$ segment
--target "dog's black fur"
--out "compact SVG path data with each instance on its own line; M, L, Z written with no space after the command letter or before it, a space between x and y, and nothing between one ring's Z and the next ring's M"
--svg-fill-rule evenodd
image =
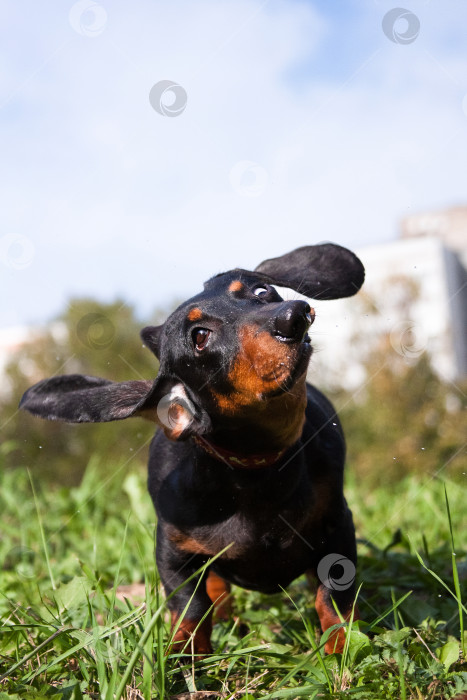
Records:
M139 415L162 424L151 443L149 462L149 489L157 514L157 565L168 595L211 557L231 545L214 563L199 586L195 577L169 600L177 644L192 638L195 654L210 653L211 603L223 601L218 611L225 616L228 582L268 593L277 591L305 572L315 575L324 556L335 553L356 564L356 548L352 516L343 495L344 437L333 407L317 389L304 382L312 349L307 332L315 313L304 300L284 301L272 285L287 286L314 299L332 299L354 295L363 283L364 269L357 257L341 246L325 244L300 248L281 257L265 261L254 272L236 269L210 279L201 293L182 304L161 326L144 328L141 335L145 343L161 361L157 380L115 383L105 379L75 375L55 377L36 384L25 393L19 406L43 418L73 422L111 421ZM320 577L316 605L323 631L340 622L332 598L345 618L350 615L355 593L354 585L332 586L332 576ZM325 651L342 650L344 637L342 628L329 637ZM179 618L192 597L183 621Z

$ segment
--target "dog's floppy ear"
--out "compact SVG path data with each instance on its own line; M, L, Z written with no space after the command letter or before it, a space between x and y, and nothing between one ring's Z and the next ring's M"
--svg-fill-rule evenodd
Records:
M41 418L73 423L92 422L106 422L125 419L134 416L139 416L160 424L167 436L173 440L184 439L194 434L201 434L209 430L211 424L208 414L198 406L195 400L180 381L174 378L158 377L155 382L142 380L115 382L101 378L76 374L59 376L44 380L28 389L23 396L19 407Z
M140 335L144 343L155 355L160 360L160 356L161 338L164 324L157 326L148 326L142 329Z
M74 423L89 422L105 422L119 420L138 415L155 420L155 412L149 399L153 384L150 380L115 382L97 377L74 374L59 376L44 380L29 388L22 397L19 408L27 410L34 415L47 419Z
M280 257L269 259L262 262L256 269L268 282L293 289L303 295L316 299L334 299L351 296L359 290L364 280L364 268L359 258L347 249L335 244L326 243L318 245L300 247Z

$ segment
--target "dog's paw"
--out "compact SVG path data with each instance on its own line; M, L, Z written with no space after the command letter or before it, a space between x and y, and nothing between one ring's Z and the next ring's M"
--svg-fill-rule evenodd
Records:
M212 647L210 639L212 626L210 616L201 622L198 620L191 620L184 618L180 623L175 633L170 646L170 652L175 653L182 653L187 656L193 656L197 659L201 659L208 655L212 654ZM172 628L176 628L178 622L178 618L173 614Z

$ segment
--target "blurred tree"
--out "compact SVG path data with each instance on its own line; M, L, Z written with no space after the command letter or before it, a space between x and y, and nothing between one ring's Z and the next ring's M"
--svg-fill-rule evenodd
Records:
M12 441L14 448L8 453L8 467L29 466L34 474L42 478L64 484L77 484L91 456L97 453L110 472L120 465L144 462L147 456L147 442L154 432L154 425L139 418L113 423L72 425L47 421L35 418L17 408L22 394L32 384L44 378L61 374L80 373L104 377L116 381L145 378L155 378L158 368L158 361L149 350L143 346L138 333L144 324L137 321L132 307L118 300L110 304L102 304L89 299L73 299L63 314L45 331L35 331L28 342L17 351L6 368L6 389L0 397L0 406L2 441ZM151 322L158 323L164 319L156 316Z
M421 313L419 288L415 282L407 277L396 274L383 281L378 297L379 302L364 290L352 301L352 317L356 319L353 337L346 350L346 360L349 367L358 366L362 369L359 386L347 391L330 386L324 388L333 400L344 426L347 438L349 468L360 478L365 478L376 485L390 482L410 472L417 472L431 477L437 473L444 478L456 477L465 480L467 472L467 453L465 448L466 426L465 412L467 389L467 381L443 382L433 369L427 350L429 342L420 325L414 319L419 318Z
M435 374L426 353L405 358L395 352L389 334L380 338L379 346L367 360L366 369L369 379L359 391L351 393L337 392L333 397L347 435L349 467L360 477L378 485L390 482L412 472L445 478L466 479L467 470L466 429L465 413L467 390L467 382L445 383Z

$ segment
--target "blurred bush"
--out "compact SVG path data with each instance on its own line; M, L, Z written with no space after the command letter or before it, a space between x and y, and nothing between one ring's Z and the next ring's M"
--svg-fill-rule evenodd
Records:
M145 462L147 458L147 442L154 432L154 424L138 418L113 423L72 425L35 418L24 411L18 411L18 403L24 391L35 382L54 375L77 373L100 376L117 381L155 378L158 368L158 360L142 343L138 333L145 324L136 319L133 308L118 300L110 304L102 304L90 299L72 299L65 312L45 330L32 331L30 339L17 350L7 366L0 403L0 422L2 426L2 441L9 443L7 467L27 466L40 478L68 485L79 483L89 460L96 453L109 473L119 466ZM162 322L156 316L151 322Z
M357 476L377 486L389 483L411 473L433 477L467 479L466 420L466 406L467 382L445 383L434 373L426 352L410 362L395 355L389 338L381 339L380 347L366 362L367 377L371 378L358 391L351 394L337 391L333 398L346 434L348 449L348 466Z
M350 354L363 363L363 379L356 390L331 392L346 434L348 446L348 465L358 478L363 478L376 486L387 484L409 473L467 480L466 419L467 380L443 381L433 368L429 355L437 362L436 348L440 344L425 337L420 324L416 322L423 308L419 286L407 277L395 274L387 279L379 291L378 304L371 295L364 291L358 295L352 309L357 322L354 335L350 343Z

